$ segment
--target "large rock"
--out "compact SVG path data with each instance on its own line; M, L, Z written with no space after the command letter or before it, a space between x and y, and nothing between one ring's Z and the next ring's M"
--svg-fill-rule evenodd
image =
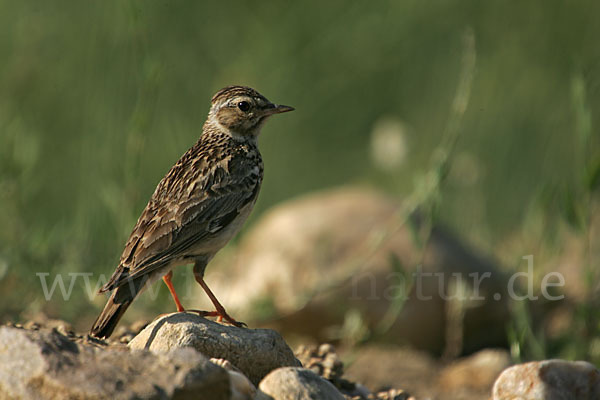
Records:
M473 398L487 398L492 389L495 381L502 371L510 365L510 356L507 350L493 349L485 349L464 358L456 360L442 369L438 381L440 392L450 394L460 393L464 395L471 394Z
M21 399L137 399L142 398L165 399L202 399L209 400L230 398L230 386L228 372L209 361L206 357L191 349L179 349L165 354L156 354L146 351L129 351L125 349L108 349L75 343L56 331L42 330L28 330L4 326L0 328L0 398Z
M514 399L535 400L595 400L600 399L600 371L591 364L583 361L573 362L561 360L547 360L516 365L505 370L498 378L494 385L493 392L493 400L510 400Z
M176 348L191 347L209 357L226 359L242 371L254 384L258 384L262 378L274 369L284 366L301 366L292 351L282 338L280 334L272 330L239 328L234 326L217 323L203 318L194 313L183 312L166 315L156 320L149 325L128 344L131 349L144 349L156 352L165 352Z
M257 400L345 400L344 396L329 382L310 370L302 368L287 367L274 370L262 380L259 386L260 391Z
M394 343L409 343L420 348L437 351L450 347L451 354L504 344L506 339L503 329L490 330L489 326L503 326L508 316L506 304L506 278L492 261L479 255L451 234L438 226L432 228L430 239L425 247L419 242L420 232L425 227L416 215L405 219L401 203L374 191L350 187L313 194L284 203L268 212L243 238L231 271L224 265L208 269L208 280L225 305L237 315L251 315L254 310L271 310L273 324L268 325L284 333L308 335L318 342L329 341L339 336L340 328L350 316L360 315L364 325L382 341ZM440 295L459 287L452 282L457 275L464 279L466 290L462 300L445 301ZM418 293L416 284L411 285L408 278L419 269L423 272ZM472 293L474 277L484 277L476 293ZM393 311L402 301L403 295L409 295L396 316ZM496 292L503 297L498 301Z

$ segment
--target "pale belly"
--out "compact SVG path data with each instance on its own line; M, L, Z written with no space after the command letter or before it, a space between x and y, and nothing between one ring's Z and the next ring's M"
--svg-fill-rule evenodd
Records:
M238 233L250 214L254 206L255 202L255 201L249 203L240 210L240 214L228 225L221 230L212 238L203 240L197 245L193 247L192 253L211 254L211 257L222 248Z
M172 261L166 269L163 275L167 273L171 269L176 266L191 264L196 259L202 259L207 263L212 259L217 252L221 249L238 233L250 214L254 206L255 200L242 208L239 215L228 225L212 237L205 238L190 248L187 255L185 257Z

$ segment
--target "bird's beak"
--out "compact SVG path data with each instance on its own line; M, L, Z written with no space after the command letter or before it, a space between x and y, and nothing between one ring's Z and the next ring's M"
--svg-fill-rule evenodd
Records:
M263 113L265 116L293 111L294 109L293 107L284 105L277 105L270 103L272 104L269 104L263 109Z

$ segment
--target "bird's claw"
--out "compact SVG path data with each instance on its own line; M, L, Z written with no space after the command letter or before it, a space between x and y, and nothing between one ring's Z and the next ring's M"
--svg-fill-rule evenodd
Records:
M248 327L246 323L237 321L231 317L227 314L223 315L217 311L207 311L192 309L187 309L186 311L197 313L200 317L218 317L217 321L221 323L223 319L228 323L234 326L242 328L246 328Z
M228 321L228 322L237 327L243 328L247 328L249 326L246 323L233 320L232 321Z

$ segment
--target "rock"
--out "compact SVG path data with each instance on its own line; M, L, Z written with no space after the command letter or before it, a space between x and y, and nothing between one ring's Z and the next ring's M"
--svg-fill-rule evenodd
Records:
M467 391L477 391L482 394L489 394L493 386L495 381L502 371L510 365L510 355L506 350L494 349L485 349L467 357L455 361L442 369L438 382L439 386L442 392Z
M371 397L374 399L379 400L415 400L415 398L411 396L407 393L401 390L393 389L379 392L375 395Z
M353 400L358 400L369 399L369 396L373 397L373 395L370 390L363 385L359 383L355 383L354 386L354 390L350 393L343 393L347 399L349 397Z
M180 349L159 355L146 351L128 351L125 346L116 349L96 347L73 342L56 330L28 330L0 326L0 398L41 399L67 398L80 399L132 399L145 398L168 399L230 399L230 393L228 372L212 363L206 357L191 349Z
M247 377L240 372L232 371L228 371L230 383L231 392L231 396L230 400L252 400L255 398L257 391L255 386L251 383Z
M295 367L285 367L274 370L270 373L260 382L259 388L260 392L256 400L344 400L344 396L328 381L322 378L312 371L307 369Z
M257 389L244 374L237 368L227 360L212 358L209 360L227 370L229 374L231 393L231 400L252 400L256 397Z
M418 348L439 352L450 346L453 355L486 347L504 345L507 337L502 329L489 331L489 326L502 326L508 318L506 302L506 277L493 261L479 255L451 234L438 226L433 226L427 246L423 249L416 238L423 227L416 216L408 220L402 218L402 204L375 191L350 187L313 194L284 203L268 212L242 239L236 259L227 271L224 265L208 270L208 279L229 309L237 309L236 314L252 315L253 310L271 310L272 327L285 334L304 335L319 343L339 339L338 332L351 311L358 311L368 331L377 332L379 341L398 344L409 343ZM474 277L483 277L474 299L457 304L464 312L464 319L446 315L449 305L438 293L449 293L453 274L461 276L471 291ZM421 274L421 298L408 280L420 265L425 275ZM400 311L390 319L389 312L398 298L408 295ZM461 336L446 342L448 331L458 332ZM450 330L445 321L456 323L458 329ZM493 297L496 293L503 295L498 301Z
M600 399L600 371L591 364L583 361L572 362L561 360L546 360L526 363L513 366L507 369L499 376L494 385L493 392L493 400L510 400L514 399L535 400L591 400Z
M368 397L369 391L365 388L343 378L344 370L343 364L336 352L334 347L330 344L322 344L319 346L300 346L296 353L296 355L304 367L316 373L330 382L346 397L363 399Z
M128 344L131 349L144 349L156 352L165 352L176 348L191 347L209 357L226 359L238 368L256 385L271 371L282 366L297 366L301 365L279 333L266 329L250 329L221 324L203 318L194 313L183 312L166 315L154 321L145 328Z
M330 344L322 344L319 346L302 346L296 351L296 355L304 367L311 370L326 379L331 381L340 379L343 375L344 371L342 362L335 351L335 347Z
M400 389L388 389L374 394L361 384L349 381L343 377L344 370L342 362L331 344L323 344L319 346L300 346L296 353L298 358L306 369L309 369L333 384L346 399L357 400L415 400L408 393Z
M23 327L26 329L32 330L36 330L42 328L56 329L60 334L71 337L75 336L73 326L67 322L62 320L45 318L46 319L40 318L40 320L34 321L36 320L28 321Z

